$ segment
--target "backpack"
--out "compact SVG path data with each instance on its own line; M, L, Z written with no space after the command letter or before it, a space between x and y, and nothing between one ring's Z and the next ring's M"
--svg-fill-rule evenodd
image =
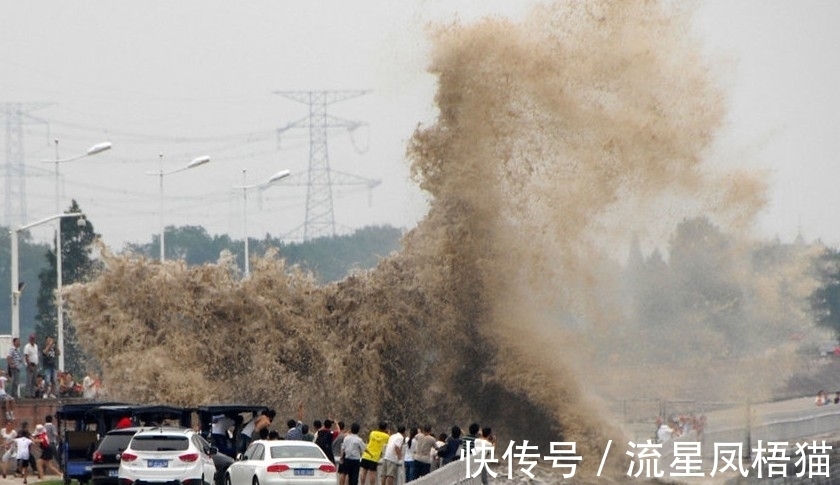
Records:
M325 454L329 460L333 462L335 461L333 452L332 447L333 436L330 430L321 429L317 431L316 439L315 440L315 444L318 445Z

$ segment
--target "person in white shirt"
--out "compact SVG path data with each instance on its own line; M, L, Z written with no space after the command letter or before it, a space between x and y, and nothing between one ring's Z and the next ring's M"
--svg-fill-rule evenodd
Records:
M406 440L404 449L405 481L407 483L416 479L417 476L415 466L414 453L416 449L418 441L417 439L419 432L419 428L415 426L409 430L409 438Z
M14 444L17 454L17 463L23 477L23 483L27 485L27 479L30 462L30 446L32 442L28 431L22 431L20 436L14 439Z
M441 464L441 459L438 455L438 450L444 446L447 436L445 433L441 433L438 438L434 445L430 450L432 470L440 468Z
M667 423L663 422L657 431L657 438L659 442L664 444L668 442L672 439L673 431L671 427Z
M15 401L13 397L5 391L6 382L8 381L4 370L0 369L0 399L4 404L6 411L6 422L14 420L14 411Z
M221 452L229 455L234 454L234 446L232 445L228 430L232 428L235 424L235 420L228 416L221 414L212 417L211 434L211 438L213 443Z
M0 436L3 440L3 446L6 450L2 456L2 477L5 479L8 472L8 462L11 460L16 458L14 446L14 441L17 436L17 432L14 428L14 422L11 420L7 420L4 427L0 431Z
M382 474L385 485L394 485L402 464L403 456L403 448L405 444L405 431L406 429L404 425L399 425L396 432L390 436L383 454L383 470Z
M88 399L94 399L96 396L96 390L94 385L95 379L91 376L91 372L88 371L84 378L82 383L83 391L83 398Z
M29 342L23 347L23 355L27 371L27 381L28 385L27 394L28 397L34 397L35 391L35 385L36 377L38 373L40 352L36 340L36 335L32 333L29 337Z
M482 460L489 460L495 459L494 451L495 443L495 438L492 434L492 430L489 426L481 429L480 433L475 440L473 453L477 455ZM482 467L480 476L482 485L488 485L488 472L487 465ZM488 463L487 461L483 463Z
M355 422L351 424L350 432L343 441L339 461L343 463L345 467L348 485L359 485L360 464L362 455L366 448L366 444L358 435L361 426Z

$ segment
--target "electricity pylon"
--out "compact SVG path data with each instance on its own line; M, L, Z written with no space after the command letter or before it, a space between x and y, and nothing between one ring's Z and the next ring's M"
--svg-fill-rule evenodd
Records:
M293 128L308 127L310 144L309 165L305 182L300 176L292 178L291 185L297 180L299 185L307 185L306 214L304 225L304 241L324 236L336 236L332 191L332 185L362 185L372 188L379 184L380 180L373 180L342 172L331 170L329 162L328 147L328 128L345 128L351 131L365 124L361 122L343 120L327 114L327 105L363 95L370 91L278 91L274 93L292 100L307 104L309 108L309 115L278 129L278 134Z
M5 119L5 167L4 174L5 182L3 223L8 227L24 224L28 220L26 202L26 170L23 146L23 126L27 120L42 123L45 121L28 116L29 112L50 105L46 103L9 103L0 104L1 111Z

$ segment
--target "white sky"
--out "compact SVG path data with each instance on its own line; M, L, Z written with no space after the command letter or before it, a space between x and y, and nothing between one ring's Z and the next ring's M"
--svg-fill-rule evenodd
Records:
M472 19L489 14L513 15L530 2L491 0L292 0L206 1L50 0L0 3L0 103L53 103L29 114L50 124L26 123L27 223L55 213L53 165L40 162L55 155L52 139L59 138L61 158L75 155L104 140L113 141L114 149L98 156L62 165L62 210L76 197L107 243L118 249L126 242L146 242L159 231L159 179L144 173L160 169L158 153L163 153L164 170L176 169L199 155L210 155L212 163L164 178L166 225L203 225L212 234L227 233L242 238L242 193L231 188L242 183L242 169L248 170L248 183L256 183L285 168L301 174L308 169L308 132L303 129L287 131L278 141L276 130L307 115L307 107L274 94L278 90L369 89L372 93L330 106L333 116L370 123L352 134L338 130L330 131L330 168L383 182L370 193L356 186L333 187L335 218L340 233L375 223L411 228L425 213L424 195L409 181L404 147L418 122L432 122L435 79L425 73L427 42L423 27L431 20ZM837 54L840 1L718 0L699 2L695 32L714 54L730 61L731 70L723 81L731 96L730 120L717 148L722 164L762 169L770 172L771 202L761 218L761 235L791 240L800 228L807 239L819 238L836 245L840 240L840 225L834 223L835 206L840 205L836 154L840 148L840 58ZM249 192L248 223L250 237L288 235L305 221L306 187L279 185L261 193ZM52 233L47 228L33 231L34 237L46 239Z

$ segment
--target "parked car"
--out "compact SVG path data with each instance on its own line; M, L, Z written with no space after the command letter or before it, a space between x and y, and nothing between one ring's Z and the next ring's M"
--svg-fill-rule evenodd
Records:
M148 427L131 427L112 431L106 434L93 455L92 476L92 485L118 485L118 476L121 454L128 446L135 432L151 429ZM233 458L217 451L212 457L216 471L214 479L214 485L224 485L224 474L228 467L234 462Z
M118 474L120 462L120 455L128 446L132 438L137 432L145 430L150 428L138 427L127 428L112 430L106 434L93 454L92 467L91 472L93 485L118 485Z
M294 484L319 485L335 485L337 481L336 467L316 444L302 441L268 440L258 440L251 443L247 450L228 469L225 475L225 485L290 485Z
M212 456L217 453L217 449L211 446L196 432L191 429L161 427L137 432L132 438L128 446L121 454L118 476L119 485L141 485L146 483L163 482L174 485L212 485L216 472Z

